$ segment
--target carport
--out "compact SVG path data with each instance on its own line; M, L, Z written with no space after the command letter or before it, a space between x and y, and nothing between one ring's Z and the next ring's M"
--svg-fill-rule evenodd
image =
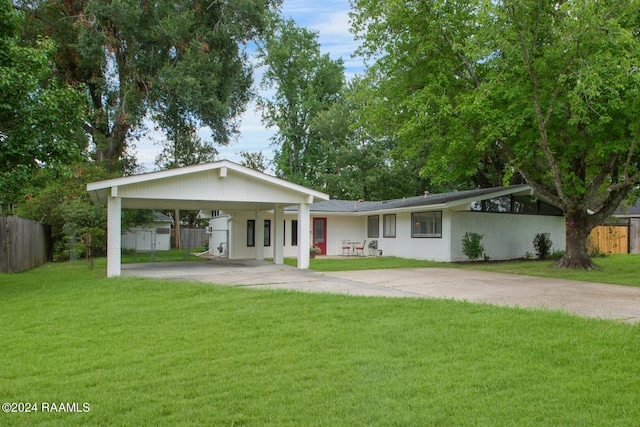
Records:
M315 202L329 199L328 195L254 170L223 159L216 162L90 183L86 186L94 203L107 206L107 277L121 276L121 209L164 209L242 211L255 212L257 223L261 223L266 211L274 211L273 233L274 237L274 250L273 263L283 264L284 208L290 206L298 206L298 250L297 265L300 270L309 268L310 226L310 205ZM256 227L255 259L264 259L263 227Z

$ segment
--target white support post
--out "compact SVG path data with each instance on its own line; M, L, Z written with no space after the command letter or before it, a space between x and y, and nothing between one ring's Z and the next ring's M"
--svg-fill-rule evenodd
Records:
M308 269L310 260L310 235L311 231L310 224L310 204L306 203L301 203L298 207L298 252L297 269Z
M272 226L274 231L273 236L274 241L272 242L273 250L273 263L281 266L284 262L284 257L283 253L284 249L284 208L279 206L274 209L274 223Z
M264 258L264 211L258 210L256 211L255 234L255 260L263 260Z
M109 197L107 204L107 277L116 277L121 275L121 197Z

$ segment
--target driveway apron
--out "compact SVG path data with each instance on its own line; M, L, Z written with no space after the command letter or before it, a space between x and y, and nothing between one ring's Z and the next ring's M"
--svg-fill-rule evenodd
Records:
M251 260L216 260L218 261L132 264L122 265L122 276L136 276L194 281L259 289L284 289L306 292L322 292L363 296L429 298L442 298L514 307L559 310L587 317L611 319L631 323L640 322L640 287L625 286L504 274L453 268L426 268L328 272L301 270L292 267Z

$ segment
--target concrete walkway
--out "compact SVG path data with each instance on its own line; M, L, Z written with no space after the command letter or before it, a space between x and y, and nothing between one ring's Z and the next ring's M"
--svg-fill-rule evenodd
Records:
M373 270L323 273L252 260L216 260L199 262L165 262L138 264L126 264L122 266L122 276L137 276L157 278L187 280L260 289L285 289L307 292L323 292L364 296L431 298L443 298L507 306L537 308L565 311L587 317L612 319L630 323L640 322L640 287L625 286L523 276L451 268L428 268Z

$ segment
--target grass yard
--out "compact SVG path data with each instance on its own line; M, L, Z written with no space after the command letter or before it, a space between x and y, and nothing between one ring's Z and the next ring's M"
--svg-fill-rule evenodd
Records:
M204 252L204 248L191 248L189 251L172 249L167 251L156 251L155 254L148 252L123 251L121 261L123 264L132 263L175 261L202 261L207 259L205 258L195 256L194 253Z
M640 254L613 254L605 257L593 259L599 270L588 271L554 268L555 261L519 261L500 263L490 263L464 264L464 268L472 268L490 271L533 276L549 277L603 283L617 284L635 286L640 286Z
M563 426L589 425L636 426L640 417L640 327L555 313L505 308L443 300L366 298L337 295L252 290L203 284L135 278L105 279L104 260L97 260L95 270L88 270L82 262L52 264L20 274L0 274L0 324L2 328L2 350L0 354L0 398L1 402L88 402L91 411L82 413L0 413L0 425L176 425L255 426L452 425Z
M393 257L355 257L333 258L321 257L310 259L310 269L318 271L346 271L396 268L426 268L430 267L455 266L454 264L445 263L430 261L409 259ZM297 266L297 259L293 258L285 258L284 263L291 266Z

